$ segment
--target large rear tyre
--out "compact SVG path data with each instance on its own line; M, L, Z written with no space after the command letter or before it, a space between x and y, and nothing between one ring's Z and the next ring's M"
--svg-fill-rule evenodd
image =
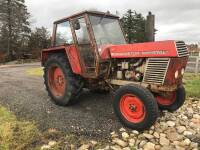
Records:
M158 104L159 108L162 110L167 110L171 112L178 110L184 103L186 98L186 94L185 89L183 86L180 86L176 91L171 93L168 97L158 96L156 96L156 97Z
M113 105L115 113L121 122L126 126L133 129L140 131L150 128L155 122L157 120L158 114L158 106L156 101L154 97L149 90L137 85L125 85L118 89L115 94Z
M62 54L54 54L50 56L46 62L44 68L44 81L48 94L51 98L52 101L58 105L64 106L68 105L73 104L78 101L78 96L79 96L82 89L82 87L81 78L76 75L72 73L69 62L68 62L66 57Z

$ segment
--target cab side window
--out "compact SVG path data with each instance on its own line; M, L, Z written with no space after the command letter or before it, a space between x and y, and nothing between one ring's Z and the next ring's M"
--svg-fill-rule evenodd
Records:
M78 21L80 28L76 30L75 31L78 43L79 44L90 44L90 41L88 32L85 20L84 18L80 18L76 21Z
M56 46L67 44L73 44L74 42L73 43L73 38L70 25L69 22L70 21L65 21L67 22L63 22L59 24L57 24L56 33Z

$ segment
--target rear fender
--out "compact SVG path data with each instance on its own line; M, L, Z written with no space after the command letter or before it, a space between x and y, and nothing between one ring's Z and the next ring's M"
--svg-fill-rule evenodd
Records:
M46 49L42 50L41 55L41 62L43 67L45 63L48 59L50 55L58 53L63 53L65 55L69 62L72 70L74 74L79 74L81 75L82 73L80 61L76 47L73 45L69 45L71 46L62 46Z

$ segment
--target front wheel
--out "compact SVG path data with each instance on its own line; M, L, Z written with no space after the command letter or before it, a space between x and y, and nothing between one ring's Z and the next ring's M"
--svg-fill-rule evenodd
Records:
M171 112L178 110L184 103L186 98L186 94L185 89L183 86L181 86L175 91L170 93L169 92L167 96L157 95L156 97L158 104L159 108L162 110L167 110Z
M155 122L158 116L158 108L157 103L154 97L149 90L137 85L126 85L124 86L123 86L117 90L115 95L113 105L115 113L120 120L124 125L128 127L139 131L147 129L151 127Z

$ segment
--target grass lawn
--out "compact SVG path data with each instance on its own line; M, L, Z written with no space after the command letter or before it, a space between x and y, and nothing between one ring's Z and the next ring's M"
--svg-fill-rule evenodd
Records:
M186 73L184 76L184 83L186 90L188 98L189 97L195 97L200 98L200 74L198 75L197 75L190 73Z
M33 122L23 121L18 121L14 115L6 109L4 107L0 106L0 150L16 150L29 149L33 149L30 147L34 146L35 147L34 143L39 140L40 134L36 126Z
M41 67L37 67L39 68L32 68L27 70L26 72L28 75L37 76L43 76L43 68Z
M9 111L4 107L3 108L0 104L0 150L40 150L42 146L43 147L49 147L46 149L56 150L65 149L69 149L69 146L72 144L79 146L82 141L88 141L80 136L78 137L74 135L67 135L64 133L60 132L55 129L48 129L48 131L42 132L40 132L34 122L26 121L19 121L13 113ZM49 144L53 142L55 143L53 144Z

